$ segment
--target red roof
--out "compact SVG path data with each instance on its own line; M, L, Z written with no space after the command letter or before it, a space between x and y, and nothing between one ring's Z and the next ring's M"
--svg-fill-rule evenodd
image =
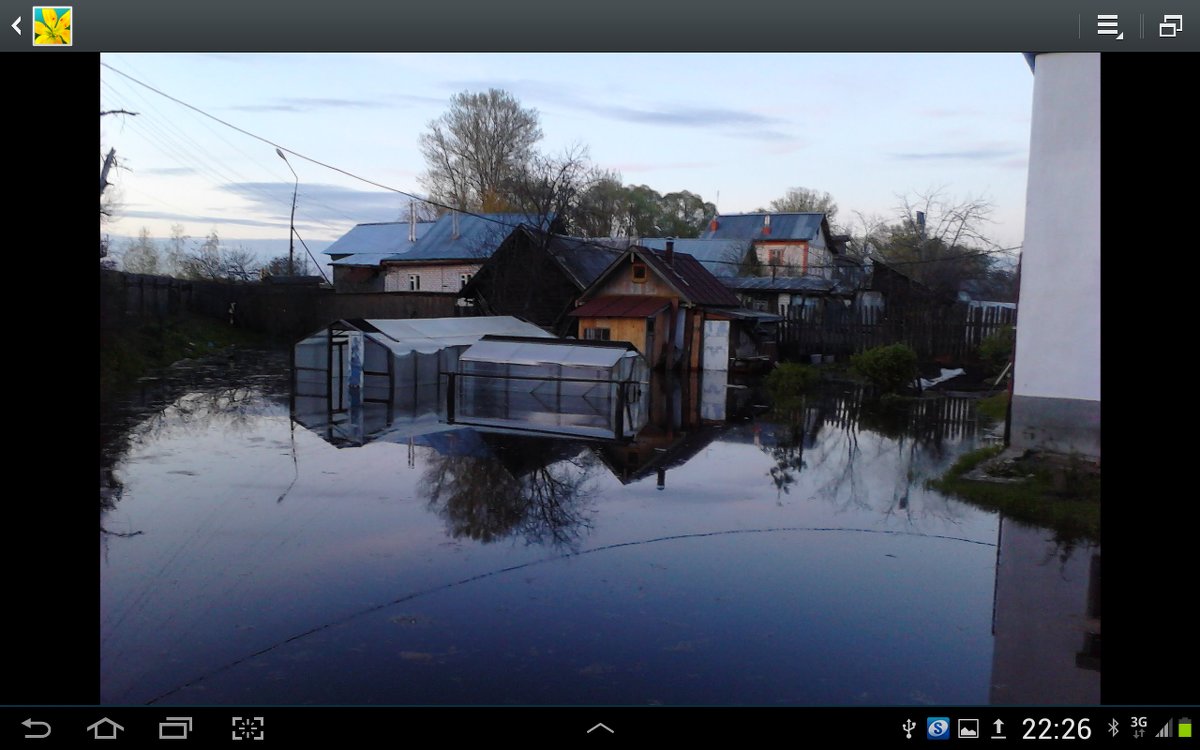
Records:
M635 295L618 295L601 297L591 300L570 312L570 315L578 317L614 318L643 318L652 316L670 304L670 300L666 298Z

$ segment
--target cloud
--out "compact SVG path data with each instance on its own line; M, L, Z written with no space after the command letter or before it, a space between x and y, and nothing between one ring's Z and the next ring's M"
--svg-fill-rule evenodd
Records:
M187 175L198 174L198 170L188 167L163 167L161 168L154 168L139 170L145 174L150 174L166 176L183 176Z
M956 160L978 161L1008 159L1018 156L1021 152L1017 149L1006 148L1002 149L994 148L976 148L959 150L941 151L896 153L888 155L893 159L906 160L937 161Z
M328 98L320 97L294 97L277 99L267 103L247 105L235 105L229 108L240 111L277 111L296 112L311 111L316 109L331 108L373 109L387 107L388 103L377 98L366 99Z
M753 140L788 140L794 137L771 126L789 123L786 119L764 115L742 109L717 107L697 107L689 105L665 106L646 108L599 104L594 99L578 96L555 85L533 80L522 79L510 81L453 81L447 83L462 90L479 91L498 88L578 111L582 110L608 119L654 126L708 129L724 129L724 135Z
M402 194L379 190L361 190L326 184L308 184L301 182L297 199L297 218L320 223L396 221L410 198ZM225 183L220 189L250 202L254 213L272 215L284 210L290 212L294 183L266 182Z
M131 218L162 219L173 223L210 225L229 224L258 227L282 228L286 234L289 226L288 222L268 221L254 219L233 217L226 214L218 215L184 214L157 211L127 210L121 212L121 218Z

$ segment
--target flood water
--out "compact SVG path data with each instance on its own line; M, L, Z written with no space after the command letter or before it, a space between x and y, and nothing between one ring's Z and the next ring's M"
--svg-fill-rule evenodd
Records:
M171 369L105 412L101 461L101 697L104 704L877 705L1099 702L1098 634L1091 660L1086 623L1098 614L1098 548L1055 544L1051 531L1031 529L927 489L925 483L986 438L969 399L932 401L897 418L863 413L854 395L831 389L786 412L773 411L755 388L729 388L715 415L696 387L666 385L648 424L632 444L525 436L447 427L403 438L388 432L354 446L290 419L287 354L255 352Z

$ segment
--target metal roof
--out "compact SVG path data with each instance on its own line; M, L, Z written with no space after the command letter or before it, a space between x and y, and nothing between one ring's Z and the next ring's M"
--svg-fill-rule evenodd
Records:
M370 253L391 254L408 252L416 244L409 242L409 222L359 223L322 252L327 255ZM418 222L415 228L418 241L433 226L433 222Z
M603 239L590 239L551 234L547 249L551 257L555 259L563 270L581 291L585 289L603 273L624 251L625 247L613 247L611 241ZM531 242L538 243L545 241L547 233L524 224L520 229L527 234Z
M716 239L686 238L684 239L673 239L675 252L685 253L695 258L707 270L715 276L728 276L736 274L740 264L750 249L750 243L746 238L732 239ZM665 250L667 238L638 238L635 243L656 250Z
M725 278L721 280L728 288L738 291L748 291L785 292L800 293L804 292L828 294L845 291L837 281L814 276L784 277L771 278L767 277L743 277Z
M452 212L441 217L432 225L407 253L387 260L402 261L470 260L481 262L490 257L515 228L524 223L537 224L536 218L516 213L479 215L458 213L456 218Z
M474 344L487 334L495 334L547 338L553 337L535 325L510 316L481 316L475 317L421 319L368 319L363 321L375 330L366 332L369 337L397 353L412 351L430 353L452 346ZM353 326L357 321L347 321Z
M739 306L739 300L715 276L704 268L697 259L688 254L676 251L670 264L664 259L666 253L636 246L630 249L646 260L647 264L655 269L657 273L675 287L687 301L698 305L715 306Z
M356 253L335 260L329 261L329 265L343 267L378 267L383 259L393 257L394 253Z
M764 241L810 241L817 237L825 218L824 213L754 213L750 214L719 215L713 220L718 224L715 230L711 228L711 222L701 235L701 239L734 239ZM764 233L766 217L770 217L769 232Z
M519 340L512 337L484 337L460 355L459 362L481 362L536 366L548 364L565 367L602 368L613 368L624 358L640 356L636 348L623 342L615 342L606 346L595 346L590 342L556 339Z
M591 300L573 310L568 314L578 317L643 318L651 316L670 305L669 298L635 295L615 295L601 297Z

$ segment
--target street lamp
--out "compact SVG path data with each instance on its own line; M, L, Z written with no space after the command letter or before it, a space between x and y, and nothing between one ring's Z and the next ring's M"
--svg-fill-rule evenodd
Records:
M291 216L290 224L289 247L289 267L288 265L289 276L294 276L294 239L295 233L294 224L294 220L298 187L298 177L282 150L277 147L276 152L280 158L284 160L293 174L296 180L294 189Z

